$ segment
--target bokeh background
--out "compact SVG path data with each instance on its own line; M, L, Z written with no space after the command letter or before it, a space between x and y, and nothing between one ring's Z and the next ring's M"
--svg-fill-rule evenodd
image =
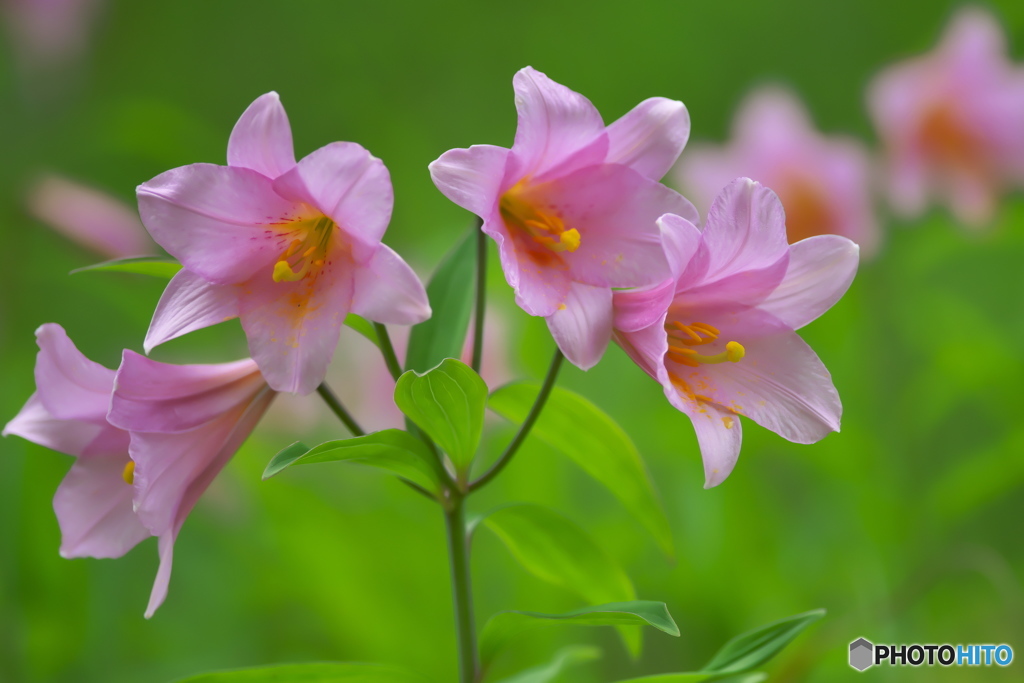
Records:
M864 86L880 67L932 47L955 5L937 0L666 2L263 2L236 0L152 3L64 0L49 3L57 29L41 46L14 16L35 0L2 0L7 21L0 58L0 423L13 416L33 389L34 328L47 321L60 322L88 356L114 368L124 347L138 350L163 282L139 275L67 272L103 259L28 215L26 193L41 173L58 172L134 204L134 186L171 167L202 161L223 164L228 133L239 114L258 94L277 89L289 111L299 157L332 140L356 140L386 161L398 198L387 238L425 277L472 220L433 188L425 166L448 148L478 143L511 144L515 123L510 77L528 63L589 97L610 121L652 94L682 99L691 111L694 139L724 141L734 109L750 87L766 82L786 83L804 98L820 129L875 140L864 106ZM747 421L741 461L724 485L706 492L692 427L616 347L588 374L568 367L560 380L614 415L638 443L668 509L679 557L668 561L611 495L542 443L530 442L500 479L471 502L477 512L514 499L551 505L587 528L632 575L640 597L667 602L683 634L678 640L651 630L642 660L631 663L611 629L550 629L520 643L506 671L543 661L561 642L593 642L605 655L564 680L599 681L699 667L730 636L783 616L825 606L829 615L767 667L773 680L831 682L863 675L879 681L1021 681L1021 662L1007 669L875 669L859 675L846 665L848 642L1009 643L1024 657L1024 545L1021 541L1024 473L1024 197L1010 196L989 229L967 232L940 209L913 223L885 219L884 245L834 310L801 332L829 367L844 402L843 430L812 446L793 445ZM261 470L277 450L294 440L342 435L313 401L283 399L202 500L180 535L169 599L150 622L141 618L157 564L155 541L147 541L119 560L62 560L51 498L71 459L11 436L0 443L0 680L16 682L164 682L202 670L312 660L397 662L444 682L455 679L455 650L442 518L436 509L389 477L359 468L315 466L260 482ZM473 559L478 621L499 609L566 610L579 603L523 572L495 538L480 534ZM515 308L499 271L491 267L496 347L488 349L491 377L541 376L553 345L544 326ZM358 337L346 332L334 381L363 420L385 419L388 376ZM234 321L161 347L154 357L179 362L230 360L245 354L241 330ZM1007 0L988 6L1004 24L1015 60L1024 59L1024 3ZM494 453L512 430L495 418L487 438Z

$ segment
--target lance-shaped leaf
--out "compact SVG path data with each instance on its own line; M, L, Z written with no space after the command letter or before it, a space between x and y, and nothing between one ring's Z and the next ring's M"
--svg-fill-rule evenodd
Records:
M590 646L573 645L561 649L550 662L527 669L509 678L502 679L499 683L549 683L557 678L567 669L600 658L600 649Z
M445 358L460 357L468 328L473 300L473 278L475 267L475 230L472 230L448 253L433 275L426 289L432 312L431 318L413 327L410 334L406 360L406 369L420 371L429 370Z
M380 347L380 339L372 323L358 315L350 313L345 318L344 324L358 333L370 341L376 346Z
M649 475L636 447L626 433L614 420L584 397L556 386L531 433L574 461L596 480L605 485L652 534L664 552L670 556L674 553L670 527ZM488 400L490 408L512 422L521 424L528 414L540 390L539 384L516 382L497 389Z
M450 457L460 471L465 471L472 460L481 438L487 394L487 385L474 370L460 361L450 358L423 374L412 371L405 372L396 383L394 399L400 410L433 439Z
M146 275L166 279L172 278L182 267L176 260L164 257L130 257L119 259L111 260L72 270L70 274L93 271L102 271L123 272Z
M486 516L479 524L489 529L499 537L522 566L538 578L563 588L590 604L602 604L635 600L636 596L632 583L622 568L603 551L584 530L560 514L536 504L514 504L497 509ZM628 649L633 656L639 656L643 637L637 627L620 625L619 630Z
M822 618L826 613L824 609L818 609L777 621L736 637L726 643L703 669L705 673L728 674L745 672L759 666L773 657L791 642L800 633L812 623Z
M419 675L395 666L357 663L311 663L242 669L202 674L181 680L176 683L427 683L427 679Z
M679 630L663 602L635 600L587 607L560 614L549 614L521 611L502 612L495 615L486 623L480 638L480 654L481 666L486 670L503 648L525 631L536 628L560 624L599 626L652 626L673 636L679 636Z
M263 475L263 480L273 476L291 465L330 462L347 462L365 465L387 470L417 484L436 495L441 489L438 465L433 455L422 441L408 433L397 429L388 429L358 437L325 442L311 449L307 448L300 443L293 444L280 452L270 461Z

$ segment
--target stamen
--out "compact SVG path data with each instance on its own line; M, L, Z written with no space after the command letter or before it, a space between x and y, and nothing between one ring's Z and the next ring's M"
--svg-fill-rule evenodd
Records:
M691 323L691 327L701 331L705 332L713 338L716 338L720 335L720 331L716 328L708 324L699 322L694 322L696 323Z
M677 321L673 321L672 324L679 330L690 336L694 343L701 343L703 340L701 336L689 326L683 324Z
M134 479L135 461L130 460L125 466L122 473L122 477L126 484L133 485Z
M578 230L574 228L566 229L564 222L558 215L546 213L539 210L528 200L521 196L524 180L505 193L500 199L499 206L501 214L511 229L519 228L529 234L534 241L555 252L575 252L580 246L581 236Z
M324 265L325 257L335 225L331 219L325 216L314 219L307 219L296 223L292 234L300 234L302 239L293 239L274 265L271 278L276 282L291 282L301 280L314 268L318 268Z

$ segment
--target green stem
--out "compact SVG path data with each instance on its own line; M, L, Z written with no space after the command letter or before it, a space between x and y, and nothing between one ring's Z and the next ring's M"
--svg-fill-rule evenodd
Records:
M474 324L474 337L472 350L471 365L473 370L479 373L482 361L484 330L486 290L487 256L487 237L481 228L482 222L477 220L477 245L476 294Z
M530 411L515 437L500 457L490 469L469 486L469 492L477 490L485 485L495 478L510 461L526 438L540 414L555 384L564 356L560 350L556 349L541 389Z
M365 435L365 431L361 428L348 411L344 407L338 398L324 381L317 387L317 391L326 403L354 436L361 436Z
M402 370L388 332L386 326L380 323L374 323L374 328L380 341L379 347L382 353L387 367L394 380L396 380L402 375Z
M449 508L445 510L445 516L451 571L453 599L458 641L460 683L475 683L478 672L477 649L472 600L469 558L468 537L463 506L464 498L460 493L453 492Z

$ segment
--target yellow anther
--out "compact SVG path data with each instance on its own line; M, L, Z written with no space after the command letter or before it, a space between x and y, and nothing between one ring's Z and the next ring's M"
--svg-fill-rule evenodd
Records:
M716 328L708 324L699 322L695 322L690 325L694 329L705 332L713 338L717 338L720 334L720 331Z
M581 240L580 233L574 228L562 232L559 239L562 247L569 252L574 252L579 248Z
M689 326L683 324L677 321L673 321L672 324L676 329L684 333L690 337L694 343L699 343L703 341L701 336ZM685 339L683 343L687 343Z
M729 362L737 363L745 356L745 348L739 343L735 341L731 341L726 344L726 357Z
M129 485L133 484L134 480L135 462L130 460L126 465L123 470L122 475L123 480Z
M284 258L289 257L296 253L302 244L302 240L294 239L290 244L288 248L284 254Z

